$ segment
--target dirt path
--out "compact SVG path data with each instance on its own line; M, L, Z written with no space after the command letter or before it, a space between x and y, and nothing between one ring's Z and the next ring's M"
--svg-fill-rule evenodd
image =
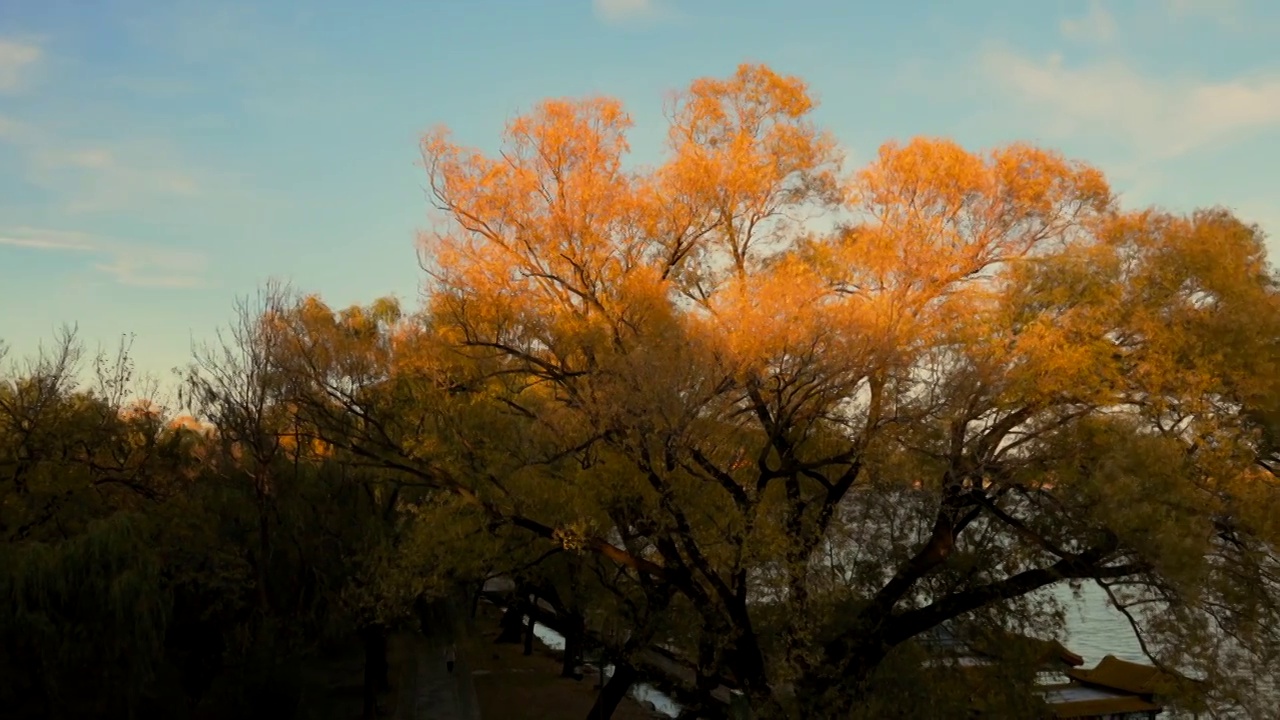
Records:
M427 637L416 634L407 636L404 640L408 645L406 654L407 658L399 686L400 696L397 706L397 720L480 720L479 708L471 678L471 671L463 655L459 652L452 674L447 669L443 653L449 641L447 628L458 628L451 619L436 616L427 627L438 628L442 631Z

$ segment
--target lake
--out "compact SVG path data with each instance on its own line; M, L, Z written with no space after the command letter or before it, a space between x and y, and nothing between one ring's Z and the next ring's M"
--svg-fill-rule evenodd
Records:
M1068 649L1084 658L1086 668L1094 666L1106 655L1113 655L1121 659L1149 664L1126 618L1119 612L1110 606L1104 592L1095 586L1086 585L1079 600L1072 599L1070 589L1056 588L1055 593L1064 600L1069 608L1065 637L1058 638Z

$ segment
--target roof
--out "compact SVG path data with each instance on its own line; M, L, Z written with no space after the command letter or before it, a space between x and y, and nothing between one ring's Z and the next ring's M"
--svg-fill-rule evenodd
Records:
M1155 667L1122 660L1108 654L1094 669L1084 669L1074 668L1067 671L1069 676L1082 683L1125 691L1139 695L1172 694L1179 679Z
M1046 687L1043 697L1054 717L1063 719L1072 718L1087 718L1113 714L1137 712L1162 711L1163 707L1135 695L1072 684Z

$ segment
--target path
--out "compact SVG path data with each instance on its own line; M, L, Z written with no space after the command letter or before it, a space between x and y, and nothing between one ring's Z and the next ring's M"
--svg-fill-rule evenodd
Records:
M400 684L397 720L480 720L479 708L471 678L471 671L464 657L459 652L452 674L447 671L443 653L449 639L444 631L426 637L416 634L407 637L410 661L406 663ZM457 628L448 618L434 614L433 621L423 626L430 628ZM441 620L448 624L436 624Z

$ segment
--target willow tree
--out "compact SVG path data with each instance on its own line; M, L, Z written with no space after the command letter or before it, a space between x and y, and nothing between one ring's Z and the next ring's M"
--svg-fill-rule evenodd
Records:
M137 712L161 665L171 605L161 579L163 556L157 545L160 529L150 514L171 488L167 471L175 467L152 405L126 405L131 367L124 345L116 356L101 355L86 374L82 347L69 331L27 363L15 362L0 370L0 568L0 670L6 678L0 700L16 716L79 716L124 717ZM97 668L88 679L84 669Z
M1205 680L1223 702L1268 704L1243 690L1274 668L1276 491L1266 418L1274 417L1280 308L1258 230L1217 209L1184 215L1121 208L1099 170L1019 143L979 153L934 138L886 145L870 165L846 177L836 142L808 119L814 105L803 81L745 65L729 78L695 80L670 106L667 158L654 169L626 165L628 118L620 104L605 98L548 101L509 123L496 156L461 147L443 130L425 137L422 152L440 222L423 240L430 277L428 319L383 334L354 360L338 362L322 342L296 353L295 378L309 378L313 412L353 453L459 495L493 520L606 559L637 586L669 595L670 624L696 667L695 691L707 698L720 682L740 686L760 715L843 716L888 683L880 672L927 646L916 641L944 623L1053 632L1062 613L1041 591L1063 584L1097 583L1124 608L1154 660Z

